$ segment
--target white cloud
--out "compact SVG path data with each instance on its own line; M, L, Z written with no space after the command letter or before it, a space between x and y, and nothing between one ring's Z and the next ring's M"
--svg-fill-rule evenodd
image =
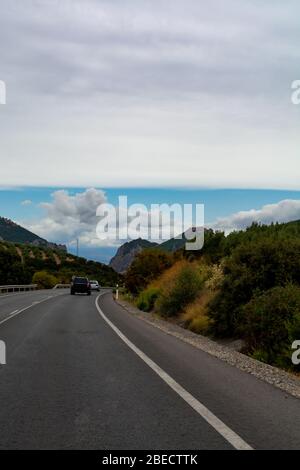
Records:
M21 224L38 235L48 240L75 246L77 237L81 246L91 248L118 247L127 239L116 240L108 239L99 239L97 235L97 225L101 219L96 215L99 205L108 203L105 192L96 188L91 188L84 191L70 194L68 190L57 190L52 195L52 201L40 204L46 215L35 222L21 222ZM241 211L225 217L219 218L213 223L207 225L216 230L221 230L228 233L234 230L243 230L254 222L268 224L277 222L282 223L300 219L300 200L285 199L274 204L265 205L259 209L253 209L246 211ZM140 223L138 237L149 239L150 234L149 227L149 220L155 225L159 221L155 207L139 205ZM173 221L174 225L170 235L170 226L168 218L164 217L158 224L164 240L181 233L185 230L182 224L181 213L175 213ZM120 216L117 222L121 233L127 233L127 222L136 218L137 214L137 206L116 207L116 217ZM115 222L114 216L110 215L110 223ZM166 208L161 212L166 215L168 212Z
M236 0L201 2L194 0L152 0L105 1L85 0L41 2L34 0L20 1L2 0L0 26L1 79L7 83L9 103L0 109L1 169L0 185L18 185L75 187L144 186L186 186L262 188L299 188L299 115L300 107L291 105L291 83L299 77L300 41L299 19L300 5L297 0L289 0L285 2Z
M28 199L24 200L21 202L22 207L23 206L28 206L32 204L32 201Z
M283 223L295 220L300 220L300 200L288 200L283 200L275 204L264 205L261 209L254 209L246 211L241 211L224 218L218 218L216 222L210 225L213 229L223 230L227 233L234 230L242 230L250 226L254 222L265 224L269 224L278 222Z
M48 217L52 219L55 222L64 224L71 219L75 220L80 224L89 224L95 221L96 209L100 204L106 202L106 197L104 191L93 188L89 188L83 192L79 192L71 196L67 190L60 190L56 191L52 194L53 200L51 203L40 203L41 207L47 211Z
M79 239L81 245L87 247L117 247L129 239L138 238L150 239L154 234L158 238L152 241L167 240L175 235L179 235L189 226L193 224L189 214L184 214L183 209L179 206L176 211L172 205L169 212L167 205L158 207L139 204L131 206L115 206L113 213L108 214L110 227L116 227L116 223L122 237L118 240L106 237L100 239L97 235L97 225L102 217L97 216L97 207L108 202L104 191L90 187L84 191L73 194L66 190L58 190L52 193L52 202L40 203L40 207L44 210L45 216L36 221L29 223L23 220L22 224L38 235L48 240L68 244L72 246L76 245L76 239Z
M79 238L82 243L86 245L97 245L96 227L97 221L96 214L96 210L99 204L106 202L106 197L104 191L92 188L71 195L67 190L59 190L52 193L52 202L42 203L39 205L45 210L45 216L37 221L29 223L23 223L25 226L42 237L50 241L57 241L63 243L74 243L74 239Z

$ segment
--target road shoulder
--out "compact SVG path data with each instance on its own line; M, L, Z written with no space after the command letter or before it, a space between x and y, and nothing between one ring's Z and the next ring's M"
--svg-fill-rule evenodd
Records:
M143 312L127 302L123 300L114 300L130 314L163 331L168 334L177 338L239 369L284 391L297 398L300 398L300 380L294 375L282 370L251 358L224 345L217 343L209 338L194 333L179 326L164 320L153 314Z

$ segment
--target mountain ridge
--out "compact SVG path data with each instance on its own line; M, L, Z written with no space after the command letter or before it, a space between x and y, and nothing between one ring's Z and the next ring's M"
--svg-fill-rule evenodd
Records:
M66 245L50 242L42 238L34 233L30 231L8 218L2 217L0 215L0 240L14 243L18 243L53 249L63 251L68 251Z
M147 248L159 249L160 250L171 253L175 252L184 248L185 244L189 240L185 237L185 233L183 233L177 237L174 237L161 243L150 242L141 238L127 242L120 246L115 256L111 260L109 264L111 266L118 272L124 274L129 267L135 257L142 249ZM267 228L270 225L274 225L282 228L284 226L287 230L300 232L300 220L293 220L288 222L283 223L257 224ZM251 226L250 226L244 230L239 229L245 232L245 235L251 231ZM205 233L209 234L212 229L205 228ZM137 242L139 249L134 248ZM118 271L121 266L122 271ZM255 226L255 223L251 224Z
M113 268L116 272L120 273L124 273L128 268L132 262L135 256L145 248L154 248L160 245L154 242L150 242L141 238L139 238L125 243L119 247L116 253L110 261L109 266Z

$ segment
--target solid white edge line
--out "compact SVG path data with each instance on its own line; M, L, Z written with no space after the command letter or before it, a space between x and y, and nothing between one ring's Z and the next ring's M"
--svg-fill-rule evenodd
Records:
M217 417L214 414L192 395L180 385L168 374L128 339L105 315L98 304L98 299L104 294L99 294L95 301L95 305L100 315L103 319L123 341L129 348L133 351L172 389L188 404L208 423L228 442L237 450L252 450L254 449Z

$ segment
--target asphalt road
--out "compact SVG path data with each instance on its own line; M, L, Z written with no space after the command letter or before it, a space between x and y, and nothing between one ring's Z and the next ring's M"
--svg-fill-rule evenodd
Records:
M41 291L0 297L0 339L7 343L7 365L0 365L0 449L179 449L230 449L244 447L259 449L300 449L300 411L299 400L183 342L132 316L113 301L111 294L107 293L99 298L97 310L95 303L97 295L88 296L70 296L66 291Z

